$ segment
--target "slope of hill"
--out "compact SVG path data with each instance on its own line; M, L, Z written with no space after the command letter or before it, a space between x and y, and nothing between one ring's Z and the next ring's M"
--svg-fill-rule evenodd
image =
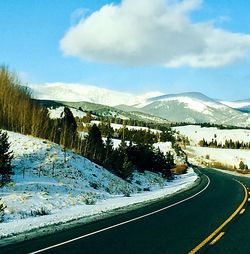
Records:
M126 207L133 204L159 198L190 186L197 178L196 174L190 169L188 174L177 176L173 182L169 182L161 177L160 175L149 172L141 173L135 172L130 183L125 181L99 166L83 157L76 154L69 150L64 153L60 146L45 140L22 135L12 132L8 132L11 144L11 149L14 153L14 162L13 160L15 174L12 182L0 189L1 202L7 205L2 223L0 223L0 238L8 236L29 230L43 227L54 224L60 224L64 222L94 215L102 216L109 211L121 207ZM143 190L152 190L150 193Z
M133 107L129 107L134 109L135 111L128 112L128 111L123 110L116 107L112 107L105 105L87 102L73 102L63 101L43 100L37 100L39 103L45 106L49 109L51 115L59 117L62 110L62 107L66 106L70 107L71 110L74 116L82 117L85 113L82 111L90 111L97 116L108 117L118 118L128 120L126 119L148 122L152 122L163 123L167 124L170 122L165 119L146 113L138 111L136 111L137 109ZM81 108L81 110L78 109Z
M250 115L241 112L216 101L200 93L184 93L180 94L165 95L148 99L142 103L135 106L143 112L151 113L150 114L165 118L171 121L180 122L203 123L205 122L212 123L229 125L242 126L250 126Z

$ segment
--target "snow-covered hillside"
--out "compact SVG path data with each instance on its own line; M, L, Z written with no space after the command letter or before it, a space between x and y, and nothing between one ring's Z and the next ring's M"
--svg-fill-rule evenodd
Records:
M168 182L159 175L149 172L143 174L135 172L130 183L119 178L105 169L78 155L68 150L65 153L60 146L47 141L11 132L8 132L9 138L14 155L14 167L15 174L12 181L7 186L0 188L0 194L3 203L7 205L4 218L4 222L0 224L0 238L36 228L39 228L56 223L58 224L78 218L100 214L121 207L125 207L129 205L159 198L168 195L192 185L197 178L196 174L190 168L187 174L181 176L177 176L173 182Z
M107 89L89 85L79 84L54 83L53 83L48 83L40 85L30 85L31 88L34 94L35 98L39 99L48 100L64 101L77 102L83 101L101 104L111 106L115 106L121 104L133 105L148 98L161 95L163 93L157 92L152 92L140 95L135 95L128 93L124 93Z
M206 96L200 93L196 93L194 92L192 93L184 93L176 94L162 95L157 97L149 98L143 104L139 104L135 107L141 108L151 104L152 103L157 101L158 102L178 101L186 104L188 108L192 109L198 112L202 112L206 110L209 107L214 107L219 108L224 106L217 103L213 100Z
M137 106L135 107L144 112L176 122L204 123L204 122L221 124L241 126L250 126L250 114L241 112L208 97L200 93L183 93L179 94L165 95L147 99L143 103L135 105Z

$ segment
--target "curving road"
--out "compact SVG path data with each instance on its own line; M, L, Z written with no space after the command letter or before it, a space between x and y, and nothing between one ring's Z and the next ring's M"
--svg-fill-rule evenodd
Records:
M243 185L235 180L236 179L245 185L250 187L250 179L236 177L208 169L202 169L203 176L201 184L190 190L153 204L146 207L107 219L86 225L80 225L73 229L19 243L15 245L4 246L0 247L0 254L9 253L53 253L110 254L114 253L123 254L136 253L151 254L164 253L169 254L198 253L235 254L233 253L250 254L250 213L248 210L248 192ZM211 235L214 231L215 235Z

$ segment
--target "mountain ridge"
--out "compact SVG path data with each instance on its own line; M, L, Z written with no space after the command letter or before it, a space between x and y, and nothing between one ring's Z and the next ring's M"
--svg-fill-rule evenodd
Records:
M133 112L137 114L147 114L153 119L154 117L164 119L173 122L206 123L219 124L247 127L250 127L250 114L247 108L236 107L237 102L226 103L226 101L224 101L213 99L199 92L190 92L175 94L163 94L159 92L155 92L139 95L135 95L94 87L92 91L87 85L87 90L85 95L80 94L86 89L85 85L79 90L79 85L72 85L72 88L69 83L66 87L66 91L73 89L71 95L65 94L65 90L62 89L61 94L57 95L58 97L63 93L64 98L72 98L72 94L85 99L84 101L66 102L63 100L65 104L75 107L74 104L80 105L82 103L88 103L92 106L90 110L97 110L106 116L119 115L126 115L125 112L129 113ZM61 83L56 83L51 85L47 84L40 93L44 95L49 94L52 98L55 92L54 87L61 88ZM248 99L237 103L244 103L248 106ZM36 94L37 89L42 86L36 86L35 93L39 98L39 93ZM61 100L54 99L55 101L60 102Z
M134 95L131 93L122 92L90 85L83 85L75 83L61 83L57 82L55 83L46 83L42 85L36 84L29 85L29 86L33 92L34 98L44 100L66 101L71 102L81 102L81 101L99 104L111 106L115 106L120 104L124 104L133 105L138 103L148 98L157 96L162 95L162 92L154 91L137 95Z

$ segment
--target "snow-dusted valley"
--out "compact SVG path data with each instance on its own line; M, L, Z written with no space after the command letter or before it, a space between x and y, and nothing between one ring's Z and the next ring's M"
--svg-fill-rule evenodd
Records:
M129 182L123 180L101 167L81 156L76 154L69 150L65 153L60 146L45 140L19 134L12 132L8 132L11 149L14 153L14 160L13 162L15 175L12 177L12 181L0 189L1 201L7 206L4 216L2 217L3 221L0 225L0 237L2 238L23 232L44 227L49 225L58 224L78 219L83 217L88 218L95 215L104 215L115 209L149 201L164 197L172 194L176 192L190 187L196 181L197 176L191 168L183 175L175 176L174 181L168 181L164 179L158 174L152 173L147 171L144 173L135 172ZM159 144L161 149L172 148L168 145Z

